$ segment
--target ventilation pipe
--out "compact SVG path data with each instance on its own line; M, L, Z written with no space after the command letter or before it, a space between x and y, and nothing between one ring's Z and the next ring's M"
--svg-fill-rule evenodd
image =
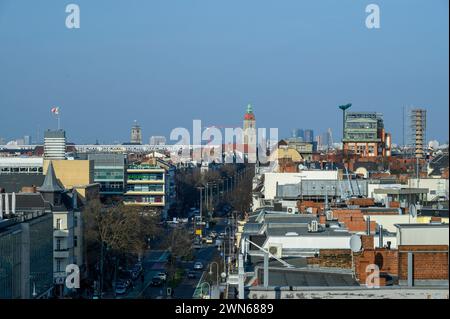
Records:
M12 214L15 215L16 211L16 194L14 191L12 194Z
M0 193L0 220L4 219L3 218L3 195L4 194Z
M367 216L366 221L366 234L369 235L370 235L371 231L370 226L371 221L370 220L370 216Z
M9 215L9 197L7 193L5 195L5 215Z

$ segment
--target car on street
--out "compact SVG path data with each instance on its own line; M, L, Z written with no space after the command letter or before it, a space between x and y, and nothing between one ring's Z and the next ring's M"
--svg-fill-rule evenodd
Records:
M163 284L163 280L157 276L154 276L152 279L151 283L149 284L152 286L156 286L154 287L161 286Z
M197 263L196 261L193 267L195 270L202 270L203 268L203 263L199 261Z
M213 238L211 237L206 237L205 242L207 244L213 244Z
M117 282L116 285L115 289L115 293L118 295L121 295L126 294L128 288L125 282Z
M217 238L218 235L216 231L211 231L209 235L210 237L214 239Z
M193 271L189 271L187 274L188 279L195 279L196 277L196 273Z
M157 277L161 279L162 281L166 281L167 279L167 273L163 272L159 272L155 277Z

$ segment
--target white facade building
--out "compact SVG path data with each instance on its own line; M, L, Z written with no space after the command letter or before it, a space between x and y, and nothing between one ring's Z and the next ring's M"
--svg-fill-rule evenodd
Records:
M66 142L66 138L65 131L61 130L53 131L47 130L44 134L44 159L65 159Z

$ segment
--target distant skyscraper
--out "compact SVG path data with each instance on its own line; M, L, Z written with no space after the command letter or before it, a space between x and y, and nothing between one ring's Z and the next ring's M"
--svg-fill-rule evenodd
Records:
M142 144L142 131L140 126L138 125L136 120L135 120L131 130L131 143L134 144Z
M304 139L304 130L302 129L296 128L292 130L292 134L291 134L292 136L291 137L299 139L303 141Z
M23 139L24 140L24 144L26 145L30 145L31 144L31 140L30 136L26 135L25 135Z
M48 130L44 132L44 159L65 159L66 143L66 136L64 130L58 130L54 131Z
M323 135L323 147L327 149L328 149L332 148L333 142L332 133L331 128L328 128L326 132Z
M308 129L304 131L304 141L310 143L314 142L314 131L312 129Z
M0 145L5 145L6 143L6 142L5 138L1 137L0 138Z
M321 135L317 135L315 138L314 147L315 145L315 151L320 150L324 149L323 148L323 142L322 137Z
M166 143L166 137L164 136L151 136L150 139L150 145L165 145Z

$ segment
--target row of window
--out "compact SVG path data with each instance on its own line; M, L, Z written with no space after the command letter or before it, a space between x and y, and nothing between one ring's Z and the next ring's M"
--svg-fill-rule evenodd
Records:
M149 174L144 173L140 174L130 173L132 174L128 174L128 180L163 180L163 174L161 173L147 173Z
M163 201L163 196L135 196L131 197L127 197L125 198L125 202L147 203L162 203Z
M127 191L146 192L163 192L164 190L164 189L163 185L158 184L154 185L147 185L149 184L143 185L137 184L135 185L127 185Z

